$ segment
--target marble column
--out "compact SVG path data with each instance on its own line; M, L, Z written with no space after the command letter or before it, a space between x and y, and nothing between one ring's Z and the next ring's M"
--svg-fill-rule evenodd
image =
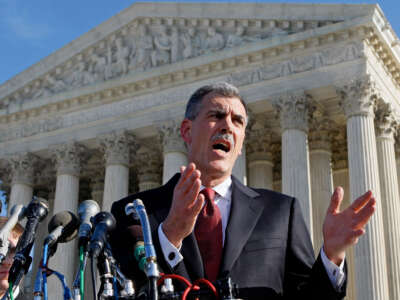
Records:
M317 117L312 119L311 124L311 129L309 134L310 146L310 166L311 188L313 215L313 234L314 250L317 257L323 244L323 239L322 230L323 224L333 191L333 183L331 163L332 151L331 152L332 126L331 121L324 116L322 117Z
M79 191L79 179L81 167L85 156L85 147L76 143L70 143L56 146L53 151L57 174L55 196L53 214L67 210L77 214ZM69 286L71 286L76 269L78 265L77 254L77 246L76 239L67 243L59 244L56 254L50 261L49 266L61 272L65 275ZM53 284L49 286L49 299L57 299L61 297L59 285Z
M332 144L333 178L333 183L334 187L341 186L344 191L343 203L342 201L341 209L345 209L351 204L350 199L349 171L348 168L347 141L346 128L344 127L339 129L336 134ZM356 300L356 288L355 283L356 277L355 273L354 252L354 247L349 247L346 251L346 258L348 270L347 287L346 300Z
M400 245L400 202L397 173L394 167L396 165L394 143L394 133L397 127L393 112L389 104L380 101L375 116L375 120L377 139L377 147L381 193L381 199L383 211L383 221L386 245L386 253L389 283L389 299L400 299L400 259L399 255Z
M246 161L247 161L246 149L247 148L243 147L240 155L238 156L236 161L232 170L232 175L236 177L242 184L247 185L247 170L246 165L247 165Z
M11 169L12 178L11 187L11 191L10 198L8 204L8 211L16 204L21 204L26 206L32 200L33 194L34 172L34 166L39 161L37 157L30 153L24 153L26 154L21 154L10 157L9 162Z
M377 201L375 214L371 219L366 227L366 234L360 238L354 249L355 253L356 285L358 299L374 300L389 299L388 282L388 277L386 263L386 257L380 185L375 133L373 105L376 98L375 91L372 83L368 77L355 80L337 89L341 99L341 104L347 118L347 128L348 156L350 180L350 197L353 201L368 190L372 190Z
M188 165L187 151L186 146L180 134L180 122L174 120L165 123L159 126L160 134L163 147L163 155L164 159L163 164L163 173L162 184L166 183L175 173L180 172L180 167Z
M274 167L272 151L272 135L271 131L264 123L260 116L258 116L247 132L246 135L246 151L248 163L248 179L249 177L248 186L256 188L273 189L273 169Z
M162 162L161 153L152 147L143 146L138 149L135 162L137 171L138 172L139 190L140 192L159 187L161 183Z
M129 188L129 163L130 149L133 143L133 136L125 132L119 132L117 133L111 133L100 138L102 147L104 151L104 155L106 168L105 172L104 193L103 197L102 210L106 211L110 211L112 203L127 196Z
M307 227L312 238L312 232L313 228L312 221L312 207L310 187L310 171L307 132L308 132L309 103L310 97L302 92L288 93L282 94L274 100L274 105L279 114L282 133L282 189L283 193L296 197L300 202Z

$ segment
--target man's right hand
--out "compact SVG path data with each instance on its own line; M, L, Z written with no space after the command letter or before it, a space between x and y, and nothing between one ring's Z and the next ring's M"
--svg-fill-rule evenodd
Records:
M201 181L200 178L201 174L199 170L197 170L194 163L190 163L187 167L181 166L181 176L174 190L172 205L166 219L162 225L162 229L165 235L174 246L178 248L181 246L183 239L189 235L193 231L197 217L201 210L205 199L204 195L200 194Z

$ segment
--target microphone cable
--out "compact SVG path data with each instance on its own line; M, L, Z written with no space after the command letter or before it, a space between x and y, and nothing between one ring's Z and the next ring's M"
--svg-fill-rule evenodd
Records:
M47 272L42 269L43 283L43 292L44 300L48 300L48 296L47 281ZM43 258L42 265L43 265L45 269L47 269L48 259L48 250L49 246L48 243L45 243L43 249Z
M11 283L9 283L9 292L10 300L14 300L13 291L13 284Z
M80 273L80 289L81 299L84 300L84 258L84 248L85 247L81 246L79 248L79 255Z
M96 287L96 278L95 267L94 262L95 258L93 255L91 258L91 271L92 283L93 295L93 299L96 300L97 300Z

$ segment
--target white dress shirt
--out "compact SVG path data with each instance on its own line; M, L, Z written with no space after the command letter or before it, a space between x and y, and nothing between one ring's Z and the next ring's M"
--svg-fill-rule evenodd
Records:
M224 182L212 188L215 192L215 198L214 200L220 210L222 222L223 238L223 244L225 240L225 233L231 207L232 185L231 177L228 177ZM158 234L160 243L164 257L171 267L173 268L184 259L180 251L180 247L176 248L168 239L165 235L162 229L162 222L158 228ZM341 288L345 280L344 265L344 260L339 267L328 259L322 247L321 250L321 259L330 280L332 284L337 290ZM201 190L206 187L201 186Z

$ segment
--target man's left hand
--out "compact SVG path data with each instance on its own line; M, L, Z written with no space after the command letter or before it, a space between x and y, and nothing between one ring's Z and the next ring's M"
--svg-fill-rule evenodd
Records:
M327 212L323 226L324 248L325 253L329 259L337 265L340 265L345 256L345 249L357 243L359 237L365 233L365 226L376 209L376 201L370 190L355 200L347 209L340 211L340 206L343 199L344 190L340 187L337 187L332 195L330 205Z

